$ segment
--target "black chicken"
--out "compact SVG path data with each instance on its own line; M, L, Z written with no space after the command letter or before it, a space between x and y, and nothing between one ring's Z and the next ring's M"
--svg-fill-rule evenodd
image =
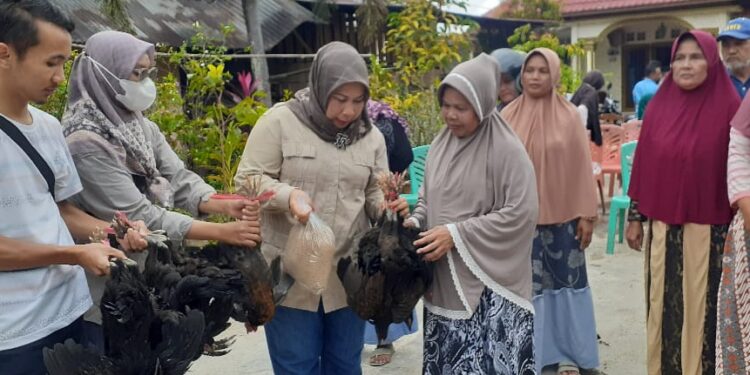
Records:
M183 260L183 273L193 273L204 276L208 272L214 273L219 272L229 273L234 272L233 284L234 289L233 298L233 306L231 317L236 320L245 323L250 331L272 319L275 311L275 305L282 301L294 281L287 275L282 273L279 259L274 260L270 267L259 250L244 248L220 243L208 245L202 248L192 248L185 251L186 255Z
M412 324L411 314L414 307L432 282L433 273L432 264L424 261L413 244L418 237L419 230L404 227L402 218L390 210L386 210L376 226L368 231L359 239L355 253L356 263L350 257L342 258L337 265L337 273L345 289L349 306L363 319L371 321L375 326L378 337L382 344L387 336L388 326L392 323L406 323L410 328ZM387 193L386 197L392 196Z
M276 270L272 271L259 251L223 244L211 244L201 248L180 248L170 245L166 239L148 236L149 254L145 263L144 275L148 285L156 296L156 300L160 307L183 312L193 309L200 310L205 316L204 346L203 355L220 356L228 353L231 345L234 341L234 336L219 340L214 339L229 327L230 318L246 323L248 330L253 330L271 319L275 310L275 303L279 302L291 285L288 278L281 278L280 264L275 264ZM115 217L115 231L119 234L126 232L130 224L125 215L118 213ZM274 286L277 290L274 298Z
M168 375L186 373L192 361L201 350L204 327L203 314L197 310L191 310L184 314L173 310L161 310L156 308L153 295L149 291L143 276L134 262L127 260L115 260L111 265L111 279L107 281L106 288L101 302L102 320L105 339L105 355L101 355L70 340L62 344L57 344L51 349L45 348L43 352L44 361L50 375L100 374L129 375L163 374Z
M244 323L248 331L253 331L259 326L271 320L275 312L275 305L281 302L294 282L289 276L281 272L280 259L275 261L269 266L259 249L251 249L220 243L189 249L175 256L175 261L183 275L193 274L204 277L225 279L232 290L232 301L231 318ZM252 175L237 187L239 195L213 196L218 199L225 198L235 199L241 197L263 203L271 199L276 194L269 190L261 192L262 175Z
M236 270L233 277L229 271L223 271L215 267L206 267L199 272L184 273L182 269L174 263L174 259L182 260L178 250L174 250L164 243L153 244L149 243L149 254L146 260L144 275L147 283L155 295L157 303L160 307L185 313L191 310L199 310L204 314L205 326L203 341L204 345L203 353L208 355L217 356L228 353L228 348L233 342L233 337L220 340L213 339L230 326L228 322L233 306L233 295L236 291L241 290L240 274Z

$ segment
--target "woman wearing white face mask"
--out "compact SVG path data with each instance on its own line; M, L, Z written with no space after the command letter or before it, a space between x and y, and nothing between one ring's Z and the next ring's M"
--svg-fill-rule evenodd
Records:
M70 77L68 104L62 122L66 138L81 179L84 189L74 200L79 206L100 219L111 220L115 211L124 211L130 218L144 220L151 230L163 229L174 242L186 239L218 240L242 246L255 247L260 240L258 204L250 201L209 199L216 192L196 174L188 170L166 142L157 125L145 118L141 112L153 105L156 95L156 88L151 78L154 74L154 46L125 33L109 31L94 34L86 43L85 52L76 59ZM197 220L193 217L213 213L225 214L241 220L223 224L210 223ZM103 290L103 281L91 278L89 284L96 306ZM87 320L99 323L98 305L87 314ZM164 207L176 207L190 212L192 217L168 210ZM129 254L133 259L144 259L144 254Z

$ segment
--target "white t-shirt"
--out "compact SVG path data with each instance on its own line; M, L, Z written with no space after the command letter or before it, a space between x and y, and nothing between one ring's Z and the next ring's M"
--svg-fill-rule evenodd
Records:
M38 340L70 324L85 313L92 304L83 269L79 266L65 265L52 265L29 270L0 272L0 351L18 347ZM74 242L43 177L26 153L4 132L0 130L0 236L43 244L70 245ZM66 144L59 121L50 115L29 105L29 110L33 119L32 125L24 125L11 120L22 132L50 166L55 176L56 201L62 201L81 191L82 186Z

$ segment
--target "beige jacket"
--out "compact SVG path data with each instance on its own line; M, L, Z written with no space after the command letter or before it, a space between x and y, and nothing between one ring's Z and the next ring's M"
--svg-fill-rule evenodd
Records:
M271 189L276 192L275 197L264 207L261 226L263 241L261 250L269 262L284 251L289 233L294 221L289 211L289 196L295 188L305 191L313 200L317 215L330 226L336 237L336 251L328 285L322 296L322 301L325 312L333 311L347 306L345 291L335 271L339 259L352 254L355 246L354 238L370 227L377 216L384 197L376 182L377 173L388 170L385 141L382 135L375 127L363 138L342 150L322 140L295 117L286 104L281 103L268 110L259 120L251 132L242 157L235 180L238 185L244 182L248 176L263 174L261 190ZM320 298L296 283L281 305L309 311L318 311Z

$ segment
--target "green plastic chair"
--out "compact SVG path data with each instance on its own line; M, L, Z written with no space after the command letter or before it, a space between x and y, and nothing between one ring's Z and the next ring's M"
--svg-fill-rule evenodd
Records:
M419 190L423 182L424 176L424 169L427 156L430 146L428 145L424 145L412 149L414 158L409 167L409 175L412 194L401 194L401 197L405 198L411 211L413 211L417 203L419 195Z
M613 197L611 201L608 227L607 246L607 254L614 254L614 249L615 231L618 230L619 236L619 243L623 243L624 233L624 224L626 220L626 215L630 205L630 199L627 193L631 175L633 162L637 141L633 141L622 144L620 152L621 156L622 180L622 194Z

